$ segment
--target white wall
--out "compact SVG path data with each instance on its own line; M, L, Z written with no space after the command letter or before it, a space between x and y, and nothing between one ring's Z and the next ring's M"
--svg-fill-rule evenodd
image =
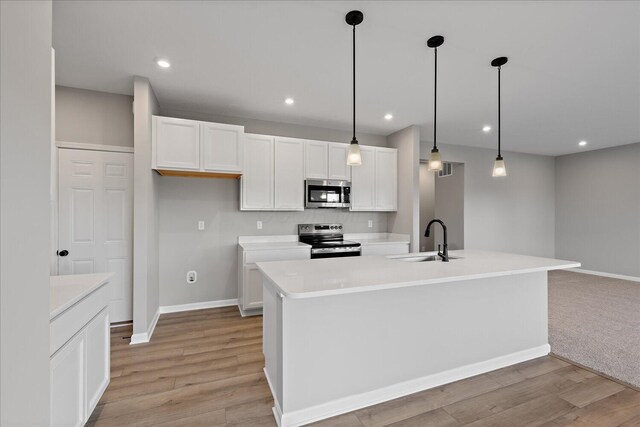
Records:
M531 255L554 257L555 251L555 164L553 157L510 152L502 152L506 162L508 176L504 178L495 178L491 176L493 164L496 155L495 150L443 144L438 145L444 161L465 163L464 214L464 243L466 249L485 249ZM430 143L421 142L421 158L427 159Z
M52 5L50 1L29 2L19 1L1 1L0 6L0 53L0 142L0 232L1 236L0 259L0 426L45 426L49 424L49 264L50 234L49 223L52 87Z
M338 222L344 223L345 232L385 232L387 224L385 213L368 213L315 209L298 212L248 212L239 210L239 179L213 179L170 177L162 176L160 180L159 208L160 212L160 306L237 298L237 236L242 235L266 235L297 234L297 223ZM186 284L186 272L195 269L198 273L198 282L192 285ZM206 230L200 232L196 226L199 220L205 221ZM263 222L263 230L257 230L255 223L259 220ZM373 219L374 228L367 228L368 219Z
M448 236L448 250L464 249L464 215L465 211L464 202L464 174L465 168L464 164L457 163L452 165L452 174L448 176L435 177L435 218L441 219L447 226ZM439 224L434 224L431 231L435 233L435 246L437 250L437 245L443 243L443 231Z
M409 234L411 239L410 252L418 252L420 240L419 234L420 216L420 189L419 178L420 132L419 127L414 125L393 133L387 137L387 143L389 147L398 149L398 207L397 212L389 213L388 222L388 231L394 233Z
M555 162L556 170L556 255L560 258L581 261L583 269L609 273L640 277L640 143L557 157Z
M133 97L126 95L115 94L60 86L56 86L56 140L59 141L134 147L133 128L133 116L132 105Z
M432 233L429 238L424 236L424 232L429 221L435 217L435 173L428 170L428 163L420 163L419 170L420 192L419 234L420 240L420 251L430 251L434 249L434 234Z
M158 103L148 79L135 76L134 81L134 197L134 241L133 334L142 334L147 332L159 308L159 267L158 184L159 177L151 168L151 147L152 123L151 116L159 112Z

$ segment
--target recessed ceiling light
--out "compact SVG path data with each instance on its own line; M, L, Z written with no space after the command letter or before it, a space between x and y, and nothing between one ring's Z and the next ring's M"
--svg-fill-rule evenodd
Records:
M486 125L482 128L483 132L487 133L491 131L491 126L487 125Z
M294 99L289 97L290 98L286 98L284 102L288 105L291 105L295 103Z
M579 146L585 146L587 145L587 141L586 141L583 140L579 142Z
M393 115L389 113L387 113L386 115L385 113L384 119L389 120L391 120L393 117Z
M169 68L171 65L169 61L165 59L159 58L160 59L156 59L156 63L159 67L164 68Z

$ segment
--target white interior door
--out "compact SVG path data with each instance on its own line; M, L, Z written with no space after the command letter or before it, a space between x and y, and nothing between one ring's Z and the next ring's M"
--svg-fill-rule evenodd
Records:
M133 153L127 153L66 149L59 149L59 227L58 270L60 275L108 272L116 273L110 283L111 290L110 317L112 322L132 320L132 294L133 274L132 270L133 172Z

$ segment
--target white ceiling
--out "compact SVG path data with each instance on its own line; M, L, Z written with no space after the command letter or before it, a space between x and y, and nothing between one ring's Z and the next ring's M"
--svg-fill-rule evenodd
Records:
M463 145L495 147L496 133L482 133L483 124L496 125L496 70L489 65L495 56L509 56L509 63L502 69L503 119L502 137L504 150L556 155L579 151L578 140L585 139L590 149L640 142L640 1L501 2L301 1L212 2L162 1L54 1L54 40L57 84L131 95L133 74L149 77L162 107L348 130L351 125L351 28L344 21L345 12L359 8L366 17L357 30L358 98L358 131L387 135L410 124L422 125L422 140L432 140L433 51L425 46L427 38L440 33L446 39L439 51L438 141ZM165 56L173 64L169 70L158 69L153 60ZM283 104L286 95L296 98L294 107ZM382 118L389 111L395 116L389 123Z

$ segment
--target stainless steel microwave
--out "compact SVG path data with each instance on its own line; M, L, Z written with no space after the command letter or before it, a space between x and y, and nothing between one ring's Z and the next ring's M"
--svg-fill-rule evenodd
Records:
M305 180L305 208L348 208L350 204L351 182L339 180Z

